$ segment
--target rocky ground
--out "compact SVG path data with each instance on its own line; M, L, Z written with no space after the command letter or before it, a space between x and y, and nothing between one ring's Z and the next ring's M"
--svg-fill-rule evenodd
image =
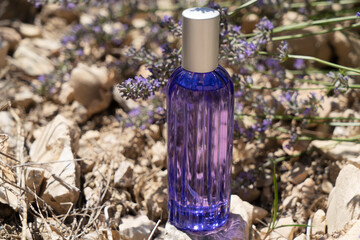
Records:
M124 38L124 45L117 52L84 47L84 55L79 54L69 67L64 65L68 59L62 40L78 22L85 24L102 11L96 8L85 11L66 9L53 5L47 5L38 10L31 6L31 11L17 11L19 19L9 21L13 17L2 16L0 25L0 239L139 239L147 239L153 230L152 239L190 239L194 237L180 232L167 223L166 122L158 121L142 127L125 125L136 109L143 108L155 111L152 101L136 101L123 99L114 84L122 81L133 74L148 74L143 66L129 66L122 52L128 44L143 45L142 30L147 31L144 16L141 12L125 23L132 27ZM231 237L223 233L213 238L220 239L276 239L357 239L360 231L360 189L357 184L360 179L360 126L334 126L314 124L310 131L318 140L301 141L291 148L284 147L287 143L282 140L254 143L235 138L233 160L233 185L231 203L231 211L241 216L244 225L234 225ZM358 35L348 35L338 32L333 34L319 35L299 44L295 41L290 43L293 53L310 54L326 60L336 59L339 64L356 67L360 64ZM318 114L322 117L341 117L360 118L360 90L352 89L343 95L325 98ZM285 161L279 162L275 170L279 197L279 207L276 226L292 225L268 232L274 201L274 168L265 162L263 156L271 156L277 158L286 157ZM258 17L250 15L243 18L243 30L251 32ZM117 56L121 56L121 72L103 63L115 61ZM300 17L296 12L289 12L282 20L284 24ZM325 141L320 138L330 137L337 138L356 139L348 142ZM163 10L156 12L159 18L170 12L164 2ZM254 76L256 86L268 86L259 77ZM164 106L163 95L156 95L161 101L160 105ZM359 78L354 78L352 83L359 84ZM163 113L159 110L157 115L161 119ZM319 31L315 27L307 31ZM310 78L319 79L318 74ZM302 87L310 87L305 82Z

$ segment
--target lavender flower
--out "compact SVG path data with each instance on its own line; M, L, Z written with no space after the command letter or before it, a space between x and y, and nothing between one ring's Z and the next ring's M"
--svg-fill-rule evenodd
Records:
M279 53L279 57L280 61L284 62L285 61L287 60L289 52L289 46L287 42L286 41L282 41L278 49Z
M258 22L260 23L256 24L256 28L261 32L268 32L274 29L274 27L270 20L266 17L264 17Z
M305 68L305 61L302 59L296 59L293 66L294 66L295 69L300 70Z
M232 29L234 32L239 33L240 33L241 29L241 26L233 26Z
M356 17L360 17L360 12L357 12L356 15Z

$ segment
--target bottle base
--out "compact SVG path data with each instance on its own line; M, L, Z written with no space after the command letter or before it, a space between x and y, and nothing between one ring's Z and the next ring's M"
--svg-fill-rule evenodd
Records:
M214 233L221 230L226 223L228 219L229 208L227 203L217 204L219 205L213 205L209 207L189 206L184 207L171 200L169 203L169 222L177 228L183 231L188 232L192 234L198 234L205 235Z

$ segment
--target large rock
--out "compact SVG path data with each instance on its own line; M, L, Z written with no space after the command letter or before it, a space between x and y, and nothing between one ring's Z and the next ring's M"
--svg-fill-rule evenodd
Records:
M360 64L360 44L359 35L355 33L349 32L348 31L345 35L343 32L336 31L338 32L331 33L330 37L329 39L331 44L335 51L336 57L337 55L338 64L339 64L350 67L358 67Z
M14 58L12 61L12 63L22 70L27 74L32 76L45 75L51 73L54 69L54 67L48 58L44 56L37 53L36 54L36 49L34 49L34 47L27 45L23 44L25 45L20 44L20 45L17 49L14 54Z
M356 184L360 182L360 169L350 164L344 167L340 172L337 178L336 183L334 188L331 192L329 196L328 209L327 208L326 218L328 225L328 233L332 234L333 232L338 231L343 229L346 223L353 219L358 219L360 216L360 207L359 203L360 199L360 188L356 187Z
M21 41L21 37L19 33L15 30L11 28L5 27L0 27L0 36L1 38L9 43L9 49L10 51L14 51L17 47L20 41Z
M38 163L43 163L47 172L45 175L46 182L42 196L42 199L54 209L57 213L62 214L66 213L72 205L77 203L80 191L80 169L76 161L74 161L78 146L79 132L79 128L72 122L60 115L59 115L47 125L43 131L40 137L35 140L30 149L30 156L32 161Z
M344 230L344 234L340 237L337 239L342 240L346 240L359 239L360 227L360 220L353 220L347 224Z
M119 230L121 239L128 240L140 240L147 239L155 226L155 222L151 221L147 216L143 215L139 216L135 216L137 217L129 216L122 218L122 222L119 227Z
M245 240L249 239L249 231L251 224L251 215L249 218L248 212L249 210L247 205L236 195L232 195L230 205L230 215L228 220L225 226L219 231L215 233L206 236L206 239L211 240ZM168 222L165 228L165 234L164 239L171 240L185 240L198 239L197 236L189 233L186 233L178 229Z
M105 67L101 67L99 68L95 66L90 67L80 63L77 67L72 70L71 75L70 81L70 85L74 90L74 98L88 109L88 115L90 116L103 110L107 108L111 102L112 96L111 88L113 84L113 78L109 74Z

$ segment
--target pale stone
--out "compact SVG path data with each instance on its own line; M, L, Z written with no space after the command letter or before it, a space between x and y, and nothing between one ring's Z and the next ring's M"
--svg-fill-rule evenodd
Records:
M121 162L120 165L114 175L114 183L115 187L130 187L133 183L133 178L132 180L133 174L133 169L134 167L132 163L128 161L123 161L125 162Z
M108 70L104 67L97 68L95 65L90 67L80 63L77 67L72 70L70 80L70 85L74 90L74 96L75 100L79 102L86 107L87 107L89 116L104 110L109 106L112 98L112 94L110 90L113 84L113 79L108 76Z
M70 86L69 82L66 82L61 85L61 89L58 97L58 101L62 104L67 104L71 103L74 99L74 89Z
M152 157L152 163L157 167L161 168L165 167L166 163L166 148L165 144L160 141L158 141L151 147L150 152L150 153Z
M295 238L293 239L296 240L306 240L306 235L303 233L301 234Z
M125 240L140 240L147 239L151 232L155 226L155 222L151 221L147 216L143 215L134 217L132 216L128 216L124 218L122 218L122 222L119 227L120 237Z
M23 88L19 90L21 91L17 93L16 93L14 97L13 104L16 107L20 107L27 108L31 105L35 103L35 99L39 100L37 99L39 98L32 93L28 88Z
M47 50L52 51L58 51L60 50L62 46L60 42L56 40L52 39L36 38L37 39L33 39L32 42L36 47Z
M273 230L270 235L270 239L285 239L292 240L293 238L294 233L296 229L296 227L294 226L286 226L288 227L284 227L278 228ZM292 217L288 216L290 217L283 217L278 220L276 224L276 227L278 227L286 225L294 225L295 223L292 218Z
M354 165L360 168L360 145L359 143L347 142L341 142L341 143L334 141L324 141L316 140L312 142L312 145L320 149L329 156L333 158L335 160L341 160L339 159L345 160Z
M248 215L250 220L252 221L249 221L250 226L253 223L257 223L262 220L267 216L268 212L264 209L260 207L254 206L251 204L245 201L243 201L244 204Z
M20 29L19 29L22 36L30 38L40 37L41 35L41 29L40 27L35 25L22 23L20 26Z
M20 206L19 203L18 199L21 193L20 193L19 189L15 187L17 183L16 182L15 176L13 172L5 166L2 166L0 170L0 203L3 204L10 206L13 210L18 211ZM2 180L5 179L6 181Z
M44 179L44 169L33 167L26 167L25 170L25 184L30 190L36 194L39 194L40 188L42 183ZM26 193L28 202L32 202L33 201L35 197L34 196L32 193Z
M304 181L308 175L308 173L304 165L298 162L296 162L291 170L289 177L289 181L295 185L296 185Z
M315 195L315 183L313 179L311 178L307 178L303 183L299 184L296 188L298 189L302 204L309 205L311 205L313 202Z
M53 120L47 124L40 137L35 140L30 149L30 156L32 161L38 163L44 163L44 167L49 173L46 177L46 182L45 189L41 197L48 204L59 214L63 214L67 212L71 206L77 203L80 191L79 189L80 185L80 169L77 163L74 159L78 148L79 128L72 122L66 119L63 116L59 115Z
M358 219L360 216L360 208L359 204L360 194L360 189L353 185L360 182L360 169L350 164L344 167L340 172L337 178L336 183L334 188L331 192L329 196L328 207L326 215L326 220L328 224L328 233L332 234L336 231L342 230L346 223L353 219Z
M136 202L141 204L145 208L147 212L147 216L152 220L156 221L161 218L166 220L168 212L163 210L167 209L167 170L164 171L156 171L145 175L137 181L133 188Z
M330 181L326 180L324 180L321 185L321 188L322 192L327 193L325 194L329 194L333 188L333 186Z
M318 210L317 210L312 218L311 226L311 235L320 234L325 234L326 228L326 224L325 220L326 220L325 212L321 209L320 209Z
M360 220L352 220L346 227L345 232L342 236L337 239L339 240L346 240L359 239L360 229Z
M54 67L48 58L42 55L39 55L31 46L25 45L20 44L20 45L17 49L14 54L14 58L12 61L12 63L22 70L27 74L33 76L43 75L50 74L54 69Z
M4 41L8 42L9 46L9 50L11 51L15 51L15 50L19 44L20 40L21 42L21 37L19 33L15 30L11 28L5 27L0 27L0 36Z
M282 203L282 207L283 205L285 209L292 209L296 207L296 203L298 202L299 198L298 196L290 195L291 196L287 196Z

